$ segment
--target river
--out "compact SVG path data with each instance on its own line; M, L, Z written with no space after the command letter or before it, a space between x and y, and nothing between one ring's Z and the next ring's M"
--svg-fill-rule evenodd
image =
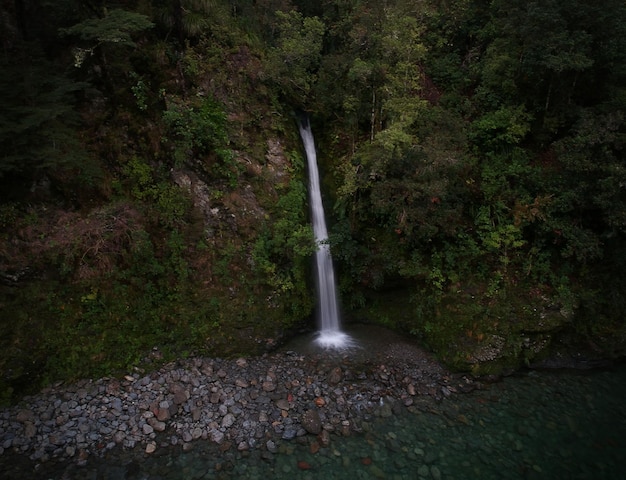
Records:
M297 363L271 367L288 376L296 367L306 376L309 369L313 384L326 388L321 379L334 361L343 366L344 381L327 388L336 391L337 399L346 398L360 376L372 378L361 385L376 386L376 409L364 409L358 419L336 422L326 443L311 434L302 434L286 440L269 434L246 444L245 450L238 449L236 441L219 443L209 440L194 440L187 452L181 445L165 445L149 455L142 443L130 449L118 446L80 462L78 458L38 463L7 449L0 456L0 470L7 479L121 479L129 480L186 479L388 479L626 479L623 461L626 457L626 369L624 365L598 370L572 371L524 371L493 383L477 382L469 392L461 393L457 387L464 377L450 375L429 359L422 350L389 332L369 327L349 334L360 343L361 348L332 360L330 354L308 351L312 342L308 337L288 345L289 354L246 360L251 379L265 371L254 366L262 360L268 364L284 359ZM220 377L225 393L231 372L239 372L242 359L236 362L215 361L216 382ZM296 395L289 410L279 411L274 421L269 418L268 429L296 414L298 402L310 397ZM403 382L417 368L422 372L413 378L429 383L430 392L417 382L411 395L397 395L407 388ZM164 435L172 435L175 422L184 422L174 418ZM386 380L388 393L374 379ZM342 434L342 425L350 423L349 434ZM250 421L244 412L240 414L241 422ZM333 392L320 395L332 400ZM341 412L338 399L333 408ZM403 399L394 403L391 396Z

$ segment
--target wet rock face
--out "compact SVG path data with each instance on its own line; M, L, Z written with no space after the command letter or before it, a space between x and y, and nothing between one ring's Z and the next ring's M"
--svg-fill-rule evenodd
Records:
M269 139L267 146L267 151L265 157L267 163L265 168L271 180L276 183L280 183L286 180L287 174L287 168L289 164L282 145L279 139Z
M219 205L214 205L214 201L211 198L211 188L193 172L188 170L176 169L171 172L172 179L178 186L190 194L195 208L202 214L208 236L213 235L213 230L219 221L223 210Z
M185 451L191 450L194 441L204 440L219 444L221 448L242 451L260 448L270 453L281 444L309 435L315 436L319 445L329 445L332 435L348 435L359 430L362 419L397 414L424 396L442 399L454 392L473 388L474 382L467 377L453 376L424 355L377 358L368 363L352 362L349 356L330 358L327 354L305 357L290 351L256 358L232 360L200 358L168 365L159 371L147 374L136 372L121 379L101 379L47 389L38 395L25 398L19 407L0 410L0 453L18 453L40 463L54 458L83 462L92 455L100 456L114 448L130 449L139 448L149 455L164 447L179 446Z

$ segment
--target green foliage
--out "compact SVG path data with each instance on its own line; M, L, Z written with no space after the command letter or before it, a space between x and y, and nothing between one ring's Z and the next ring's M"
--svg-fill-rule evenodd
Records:
M622 94L608 101L607 91L620 92L625 56L609 46L608 37L622 45L624 37L614 18L624 19L626 8L613 1L589 23L582 20L593 8L583 2L553 1L540 4L524 2L457 2L433 5L415 24L397 4L389 8L374 22L364 14L348 24L328 24L329 31L344 27L363 47L351 50L347 34L324 61L320 79L330 83L318 92L335 103L322 108L340 113L342 133L353 141L343 145L345 154L337 168L338 186L336 249L345 287L362 292L368 289L403 288L416 290L415 319L408 321L408 329L425 336L433 348L447 350L451 339L473 325L460 316L443 314L449 294L479 285L481 299L499 306L491 310L480 306L469 316L467 304L463 312L475 321L498 310L501 331L513 318L505 306L519 286L546 285L573 306L583 291L595 291L595 271L618 271L602 258L615 258L615 242L623 241L624 221L623 169L619 165L624 131ZM524 349L511 336L511 356ZM403 62L403 56L413 54L412 62ZM599 78L610 71L619 72L615 76ZM337 77L346 88L337 91ZM421 69L409 70L422 60Z
M10 202L12 203L6 203L0 204L0 229L8 233L10 227L16 224L20 214L17 203Z
M136 198L142 200L150 200L157 196L157 189L154 183L152 168L144 161L137 157L132 157L124 167L124 173L130 181L132 195Z
M173 31L177 39L182 42L184 39L197 37L208 31L211 23L212 18L217 16L216 2L212 0L179 0L174 2L168 1L155 1L155 14L157 21L169 31Z
M211 176L226 177L231 183L235 182L239 172L237 166L233 161L233 153L228 147L229 139L227 131L227 125L226 116L222 107L216 102L206 98L197 106L188 106L184 104L170 103L167 110L163 112L163 119L168 131L165 141L171 148L175 167L179 167L183 165L200 161L204 170ZM211 155L216 156L220 162L215 164L206 158Z
M14 263L10 227L20 222L18 246L34 231L41 243L52 228L54 242L36 263L56 267L68 285L34 283L2 297L2 312L17 312L0 324L6 385L12 388L44 379L110 373L141 363L155 346L179 355L201 352L256 351L259 331L264 338L310 315L309 261L315 247L307 221L302 159L291 155L292 169L265 160L268 138L277 137L282 144L295 144L292 121L284 113L298 107L312 114L333 206L331 244L347 306L419 336L443 358L468 369L468 356L496 334L505 339L505 353L516 361L529 354L520 341L521 333L567 326L564 318L577 311L575 330L619 351L607 338L623 335L626 214L624 155L626 91L626 7L622 0L607 0L601 7L581 0L444 2L329 2L153 1L106 11L104 3L88 13L68 1L42 5L41 18L19 18L10 8L3 17L5 57L0 74L0 171L4 187L23 177L25 186L44 174L74 212L49 230L42 227L48 215L14 202L0 205L2 265ZM170 168L190 169L209 186L209 209L193 208L188 194L172 183ZM102 90L96 93L61 72L71 55L84 69L73 71ZM245 184L255 213L246 217L233 210ZM93 206L109 199L133 204L132 214ZM80 195L84 181L100 185L102 195ZM269 185L271 167L290 179ZM147 14L161 27L152 30Z
M487 113L473 124L470 136L480 151L484 152L493 151L499 151L519 144L524 138L530 130L530 121L533 119L525 112L523 106L514 108L506 107Z
M122 168L132 196L136 199L155 209L158 220L162 225L169 227L175 227L182 224L191 208L191 201L187 192L165 180L161 178L160 172L140 158L135 156L129 159L128 163Z
M261 274L264 280L271 288L276 302L281 296L289 295L290 309L295 318L301 319L310 313L311 299L308 287L309 261L316 248L311 227L306 222L306 187L301 178L294 177L276 202L273 214L276 218L266 227L254 244L252 255L255 269ZM297 173L302 167L302 160L296 153L290 156Z
M176 146L176 150L185 150L196 149L199 154L209 153L214 147L227 141L227 136L225 128L226 120L225 114L219 105L215 102L209 100L202 102L199 108L189 107L172 103L163 114L164 121L171 133L172 141ZM183 155L180 164L186 159Z
M148 103L149 89L145 81L141 78L134 72L131 72L130 76L136 81L135 85L131 86L131 90L136 100L137 107L141 111L146 111L148 108Z
M151 28L153 25L146 16L138 13L120 9L112 9L105 14L102 18L89 18L69 28L61 28L59 31L62 36L70 36L77 37L91 45L87 48L91 50L96 47L103 44L117 44L123 46L132 47L136 46L131 35ZM82 62L77 54L76 61L78 67Z
M278 85L286 103L299 107L304 106L316 81L319 65L321 58L323 36L326 28L322 20L316 17L305 17L299 12L293 10L289 12L276 12L278 33L275 47L270 52L268 71L270 78Z
M61 74L50 73L55 69L54 65L40 58L32 62L20 59L24 63L0 62L0 97L3 107L0 118L0 177L11 174L31 176L68 171L75 171L82 181L92 183L101 173L81 140L79 130L79 116L76 110L76 94L85 89L85 84L76 82Z

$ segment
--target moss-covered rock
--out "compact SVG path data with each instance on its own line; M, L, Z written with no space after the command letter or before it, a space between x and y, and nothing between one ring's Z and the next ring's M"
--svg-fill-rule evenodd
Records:
M572 300L546 288L525 288L513 286L497 296L487 296L485 286L474 285L464 288L459 283L444 294L422 297L412 295L405 289L383 293L368 293L369 304L355 313L357 318L394 328L417 336L436 353L439 359L453 369L471 372L478 375L507 373L536 361L550 354L552 345L572 323L575 317L576 305Z
M424 328L424 337L444 361L457 369L470 371L478 375L502 373L516 369L547 353L554 337L573 320L574 306L570 304L566 305L563 298L548 289L511 287L497 296L487 297L484 290L474 288L472 295L460 289L442 296L434 319Z

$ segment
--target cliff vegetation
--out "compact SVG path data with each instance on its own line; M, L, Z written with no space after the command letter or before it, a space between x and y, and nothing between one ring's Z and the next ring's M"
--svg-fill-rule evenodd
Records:
M451 367L480 374L506 372L556 355L613 358L624 356L626 341L626 165L626 7L623 2L485 0L474 1L258 0L56 0L18 0L0 5L0 102L0 399L10 401L49 382L92 376L110 375L193 354L225 356L263 353L297 330L313 328L314 296L310 263L314 245L307 215L306 172L295 120L296 111L310 114L319 151L331 237L346 321L378 322L419 339Z

